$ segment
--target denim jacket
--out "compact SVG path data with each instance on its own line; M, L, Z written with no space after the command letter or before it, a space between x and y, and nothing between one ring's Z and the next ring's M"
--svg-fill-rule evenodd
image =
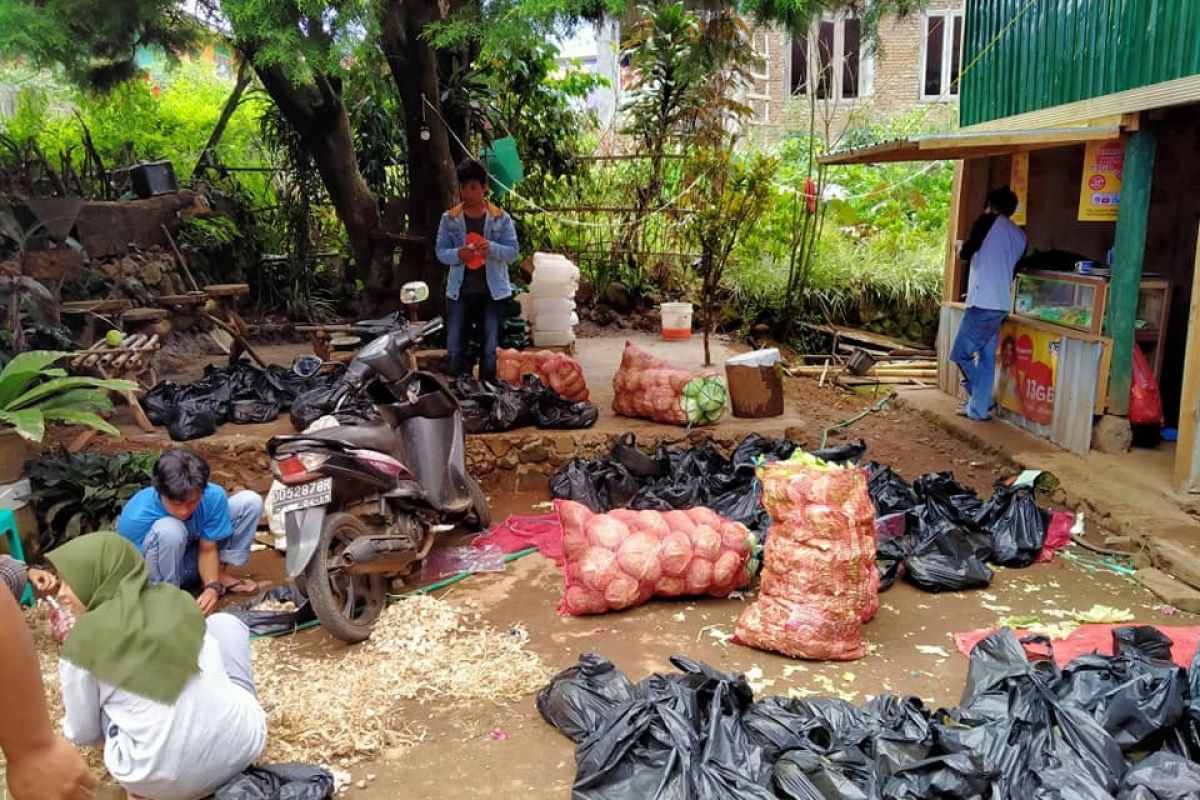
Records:
M512 296L512 290L508 274L508 266L519 254L519 246L513 221L509 215L497 206L488 202L485 209L484 236L491 244L485 267L487 284L493 299L500 300ZM443 213L440 222L435 246L437 260L449 267L446 291L446 296L453 301L458 299L466 268L459 258L457 251L466 244L467 232L463 208L461 204Z

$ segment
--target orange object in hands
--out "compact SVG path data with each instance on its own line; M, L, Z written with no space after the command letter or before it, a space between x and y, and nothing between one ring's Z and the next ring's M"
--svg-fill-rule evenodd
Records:
M484 254L476 250L473 250L471 256L464 260L464 265L469 269L475 270L482 268L485 264L486 258ZM483 236L472 231L467 234L466 242L468 247L472 247L486 241Z

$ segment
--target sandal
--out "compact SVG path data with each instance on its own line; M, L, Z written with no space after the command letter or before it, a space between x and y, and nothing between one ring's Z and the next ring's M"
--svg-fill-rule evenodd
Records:
M222 581L225 586L226 592L230 594L247 595L256 594L259 590L258 583L248 578L242 577L236 577L232 582L226 583Z

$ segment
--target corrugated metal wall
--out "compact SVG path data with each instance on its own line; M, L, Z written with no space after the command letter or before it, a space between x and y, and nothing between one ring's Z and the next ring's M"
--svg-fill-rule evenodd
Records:
M960 123L965 126L1144 86L1200 73L1200 0L967 0L962 62L964 70L960 100ZM989 48L990 43L1016 18L1016 22Z

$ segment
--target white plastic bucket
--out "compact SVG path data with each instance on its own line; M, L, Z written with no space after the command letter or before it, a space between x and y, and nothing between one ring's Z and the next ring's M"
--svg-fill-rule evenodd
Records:
M692 334L693 308L692 303L661 303L660 312L662 324L662 338L666 340L685 340L690 338Z

